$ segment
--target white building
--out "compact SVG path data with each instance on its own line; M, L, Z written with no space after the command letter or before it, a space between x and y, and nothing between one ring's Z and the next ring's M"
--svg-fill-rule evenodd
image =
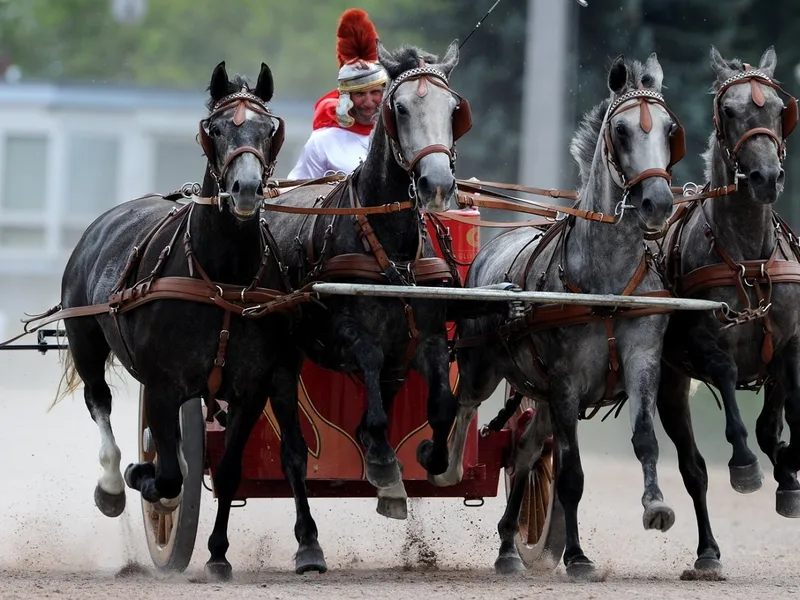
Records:
M200 119L205 115L206 94L127 87L44 84L0 84L0 313L6 313L6 332L16 331L21 311L38 312L58 302L62 271L69 253L88 224L110 207L149 192L168 193L188 181L202 181L206 161L195 139ZM286 140L277 162L276 177L286 177L311 131L312 102L271 102L272 110L286 120Z

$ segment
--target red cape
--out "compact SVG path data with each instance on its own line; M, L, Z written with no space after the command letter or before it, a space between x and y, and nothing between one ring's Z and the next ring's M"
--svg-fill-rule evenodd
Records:
M336 109L339 99L339 94L338 90L333 90L319 99L315 104L314 108L315 110L312 125L313 130L329 127L335 127L344 129L362 135L369 135L375 125L365 125L355 122L351 127L345 128L340 125L337 119L336 113Z

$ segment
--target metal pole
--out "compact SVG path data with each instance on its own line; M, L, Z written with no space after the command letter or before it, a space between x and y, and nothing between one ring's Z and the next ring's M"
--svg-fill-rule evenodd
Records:
M588 306L631 307L664 307L682 310L719 310L727 307L726 303L700 299L609 295L503 290L480 288L445 288L425 286L402 287L390 285L336 283L317 283L312 286L313 292L323 295L365 296L395 298L400 297L451 300L508 301L527 302L541 304L574 304Z

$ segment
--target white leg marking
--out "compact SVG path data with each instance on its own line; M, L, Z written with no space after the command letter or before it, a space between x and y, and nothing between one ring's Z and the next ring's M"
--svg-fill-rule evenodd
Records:
M121 452L116 443L108 416L100 416L97 421L101 438L99 457L100 464L103 468L103 472L98 481L99 487L108 494L116 495L123 494L125 485L120 469Z

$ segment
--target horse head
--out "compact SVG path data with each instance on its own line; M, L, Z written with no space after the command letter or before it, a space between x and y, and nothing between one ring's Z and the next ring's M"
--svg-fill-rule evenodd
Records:
M396 161L410 175L412 190L423 210L440 211L447 210L456 195L455 166L456 157L455 142L469 130L472 124L469 103L449 87L449 78L459 59L458 40L450 44L441 63L436 56L419 50L411 52L406 47L392 53L378 41L379 60L389 76L390 82L381 107L382 120L391 151Z
M274 89L272 74L268 66L262 63L256 87L251 90L243 78L236 76L231 82L225 68L225 63L221 62L213 71L209 87L210 97L208 102L209 114L200 124L199 141L207 158L209 171L216 182L220 211L227 202L233 215L242 221L257 218L264 199L264 186L271 175L284 138L284 125L282 120L270 111L268 104L273 95Z
M670 188L671 168L685 155L684 132L676 117L667 107L661 94L663 72L656 55L652 53L644 63L628 62L621 55L613 62L608 75L608 87L612 94L603 132L606 158L611 176L615 183L625 189L621 207L635 210L640 228L647 233L662 229L672 210L673 196Z
M716 138L727 168L736 177L746 180L752 200L766 205L775 202L783 190L785 175L783 167L786 149L786 138L796 126L798 118L797 101L772 80L777 61L776 53L772 45L763 53L758 68L754 69L749 65L738 60L725 60L713 45L710 54L711 66L716 76L714 87L714 121ZM788 97L785 106L781 95Z

